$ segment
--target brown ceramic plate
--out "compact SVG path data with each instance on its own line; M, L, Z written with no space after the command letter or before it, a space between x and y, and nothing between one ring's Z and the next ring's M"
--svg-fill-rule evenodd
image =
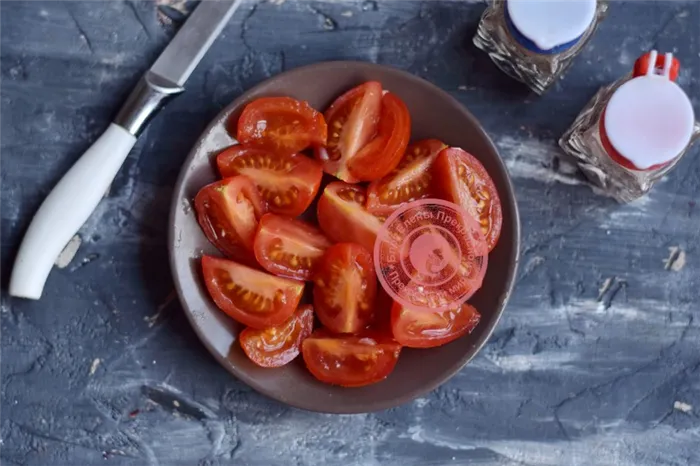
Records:
M191 323L205 346L228 371L258 391L284 403L308 410L332 413L361 413L389 408L405 403L430 391L446 381L468 363L485 343L500 318L513 286L519 255L519 218L512 185L503 162L492 142L474 117L454 99L435 86L417 77L389 67L357 62L327 62L296 69L271 78L242 95L220 113L204 132L187 158L175 187L171 212L169 245L172 271L180 300ZM376 80L401 97L411 110L413 139L437 138L449 145L461 147L476 156L490 173L497 187L503 207L503 228L499 243L490 255L483 287L470 301L481 312L482 320L472 334L442 347L425 350L404 349L393 373L384 382L361 388L344 388L324 384L313 378L305 368L301 356L285 367L277 369L262 369L248 360L237 343L237 336L242 327L217 309L206 291L200 272L201 254L218 254L200 230L190 203L200 188L216 179L212 156L219 150L235 142L226 132L225 125L231 118L235 119L248 102L263 96L288 96L307 101L314 107L322 110L345 91L368 80Z

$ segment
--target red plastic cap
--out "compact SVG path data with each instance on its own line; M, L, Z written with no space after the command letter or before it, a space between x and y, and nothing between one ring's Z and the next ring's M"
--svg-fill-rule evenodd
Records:
M643 55L636 60L634 67L633 76L636 77L647 75L651 71L651 74L661 75L665 74L666 62L666 55L662 54L657 54L654 50ZM680 63L677 58L673 57L669 67L668 76L671 81L676 81L680 71ZM653 69L649 70L651 57L656 55L655 63Z

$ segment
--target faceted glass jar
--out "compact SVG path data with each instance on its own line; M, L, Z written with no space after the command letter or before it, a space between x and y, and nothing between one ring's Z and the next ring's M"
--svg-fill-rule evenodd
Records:
M580 113L570 128L564 134L558 143L564 152L573 158L592 184L601 189L603 193L623 203L632 201L646 194L658 180L674 168L696 140L700 138L700 123L696 122L690 142L682 152L669 163L657 169L645 170L632 170L624 167L613 160L603 146L600 135L600 126L601 116L612 94L623 84L632 78L632 74L600 89Z
M506 18L506 0L494 0L487 8L482 17L473 41L476 46L488 54L497 66L504 72L513 78L523 82L538 94L542 94L563 74L590 39L607 12L607 2L603 0L598 0L594 18L589 27L574 45L559 53L546 54L533 52L522 45L514 38L509 29Z

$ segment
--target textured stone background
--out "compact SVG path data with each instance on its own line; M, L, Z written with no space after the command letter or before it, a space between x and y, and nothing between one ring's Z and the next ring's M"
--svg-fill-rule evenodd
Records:
M187 90L154 121L138 143L102 204L80 233L82 243L63 269L53 270L41 302L2 298L2 465L256 465L395 466L469 464L494 465L700 465L700 247L700 160L697 147L650 196L625 207L594 195L571 168L556 161L556 141L597 88L628 71L639 54L651 48L675 52L684 65L680 80L700 115L700 2L613 2L609 17L563 81L539 99L500 73L470 42L484 4L465 1L347 1L317 2L274 0L244 3L187 84ZM386 412L352 416L326 416L291 409L258 395L220 368L197 340L174 297L166 250L166 225L171 189L181 164L202 129L219 110L247 88L284 69L329 59L361 59L397 66L433 81L459 99L481 120L501 150L516 184L523 225L523 257L516 291L492 339L479 356L455 378L425 398ZM2 270L4 287L20 238L37 206L59 178L106 126L131 87L164 46L192 4L176 0L152 2L1 2L2 192Z

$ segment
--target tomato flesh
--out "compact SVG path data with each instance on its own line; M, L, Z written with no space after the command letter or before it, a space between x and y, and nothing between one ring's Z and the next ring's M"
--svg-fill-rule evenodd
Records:
M301 154L292 154L282 155L273 153L267 150L240 144L226 149L218 155L216 161L221 175L225 177L244 175L253 181L271 212L291 216L298 216L306 210L314 199L319 189L323 173L321 165L317 162Z
M480 320L480 315L474 307L466 303L457 309L441 312L420 311L408 309L395 302L391 311L391 326L394 339L404 346L414 348L430 348L443 345L471 332L476 327Z
M314 304L318 317L322 324L332 331L338 333L356 333L366 328L374 320L374 307L377 290L377 280L371 253L358 244L350 243L339 243L328 248L317 268L314 277Z
M372 334L356 336L333 336L321 329L315 332L302 343L302 354L307 367L313 376L322 382L347 387L357 387L369 385L384 380L393 370L400 354L401 346L387 338Z
M251 264L255 262L252 252L253 240L259 220L267 209L252 181L245 177L240 176L222 180L208 185L201 189L195 198L195 208L200 226L210 242L229 257Z
M292 317L282 324L260 330L249 328L244 329L239 336L240 345L250 360L261 367L272 368L285 366L299 355L302 342L311 335L313 330L314 314L313 309L309 304L299 307Z
M257 99L245 107L238 121L237 128L237 142L256 146L278 154L293 154L301 151L311 146L321 146L326 144L327 138L327 126L323 115L314 109L306 102L287 97L270 97Z
M247 326L257 329L261 329L282 324L292 316L301 298L305 283L275 276L245 266L232 261L208 256L204 256L201 260L206 287L218 308L237 321Z
M367 196L366 190L362 187L340 182L334 182L326 186L317 206L317 214L319 225L325 234L332 240L336 242L354 242L364 246L368 251L373 251L377 234L384 222L385 218L373 215L366 210L364 206Z
M405 152L410 138L411 121L408 109L401 99L393 93L386 93L382 98L382 105L377 135L352 158L348 160L348 169L352 177L361 181L372 181L377 180L387 175L396 168Z
M382 85L378 82L371 81L354 88L339 97L325 112L325 117L329 127L329 135L326 147L316 147L316 157L323 163L325 172L349 183L354 183L358 181L348 170L348 162L354 158L375 136L379 125L382 103Z
M409 146L399 164L391 173L379 180L372 182L368 188L367 210L373 214L388 215L406 203L430 197L434 194L431 188L431 166L440 151L447 147L439 140L432 139L420 141Z
M264 269L276 275L301 280L310 280L314 269L326 251L333 244L317 228L300 220L293 219L273 214L266 214L261 218L254 242L254 252L257 260Z
M483 166L474 156L459 148L447 148L440 152L433 165L434 188L439 196L446 200L460 205L478 221L486 240L489 252L495 247L500 236L502 224L502 209L498 193L493 181Z

